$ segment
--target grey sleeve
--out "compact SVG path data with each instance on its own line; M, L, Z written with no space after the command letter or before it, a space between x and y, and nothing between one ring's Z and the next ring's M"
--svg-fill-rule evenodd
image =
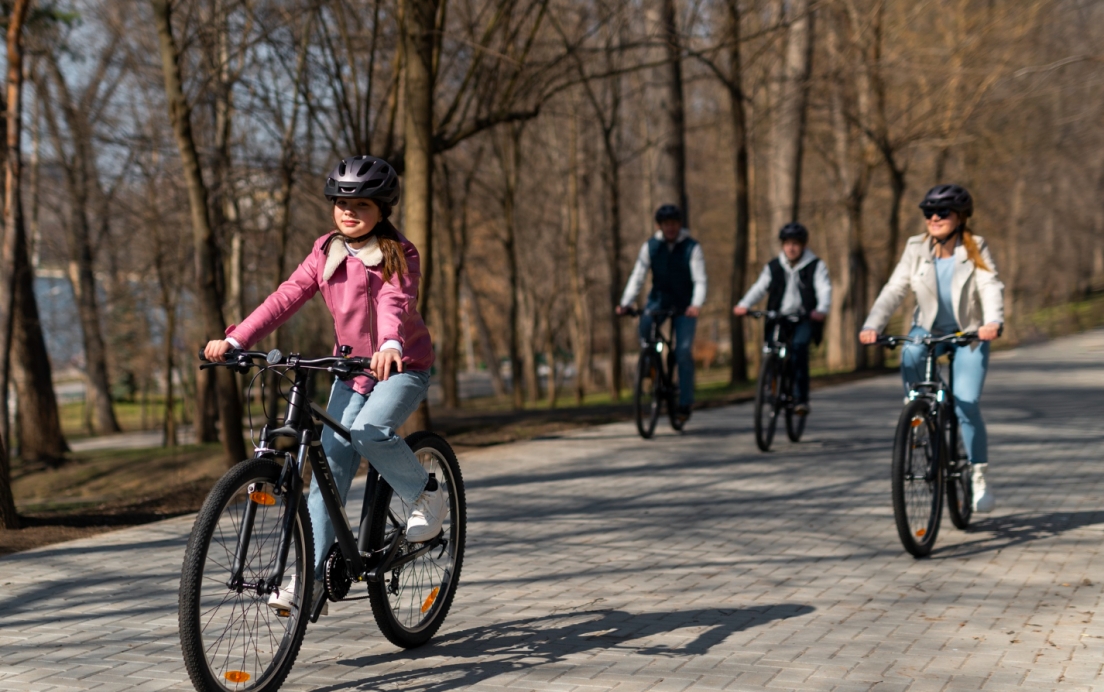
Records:
M704 255L701 245L697 243L692 252L690 258L690 268L693 285L693 289L691 305L699 308L703 306L706 299L707 289L707 279Z
M815 310L822 314L827 315L831 307L832 288L829 273L826 262L822 259L819 263L814 273L814 286L816 295L817 303Z
M648 251L648 244L646 241L642 246L635 265L626 285L625 289L621 298L620 305L625 306L632 305L643 286L645 281L646 275L650 267L650 254Z
M750 308L767 295L771 281L771 275L769 265L764 265L764 268L756 281L746 293L736 306Z

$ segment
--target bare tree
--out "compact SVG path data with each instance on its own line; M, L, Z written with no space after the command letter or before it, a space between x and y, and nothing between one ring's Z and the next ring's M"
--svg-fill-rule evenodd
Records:
M208 338L221 337L225 326L222 310L223 299L216 277L219 270L217 246L208 216L208 191L203 179L191 123L191 110L184 96L180 67L181 56L173 36L171 0L150 0L159 37L160 54L169 114L182 163L183 175L188 189L193 232L199 307ZM227 463L231 465L245 457L245 447L242 435L242 411L236 379L228 368L214 368L217 384L219 417L222 427L222 439L227 456Z

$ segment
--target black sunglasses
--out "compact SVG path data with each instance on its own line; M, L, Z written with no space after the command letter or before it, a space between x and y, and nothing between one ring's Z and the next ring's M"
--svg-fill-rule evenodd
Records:
M934 216L937 216L942 219L948 219L950 214L955 213L954 209L944 208L926 208L922 209L923 214L925 219L930 219Z

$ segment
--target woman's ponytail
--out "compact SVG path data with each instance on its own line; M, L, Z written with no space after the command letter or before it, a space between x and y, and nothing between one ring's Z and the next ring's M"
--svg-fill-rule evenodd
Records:
M377 238L383 256L382 273L384 281L390 282L392 276L397 275L400 284L404 275L408 271L408 267L402 243L399 239L397 228L385 217L379 221L373 231Z
M962 230L962 241L967 253L968 258L974 263L976 268L987 271L991 271L991 269L984 260L980 252L980 250L971 230L965 225Z

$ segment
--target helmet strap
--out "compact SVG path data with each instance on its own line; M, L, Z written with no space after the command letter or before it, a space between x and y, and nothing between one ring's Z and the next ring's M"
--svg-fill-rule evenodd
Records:
M965 224L959 224L954 230L943 239L933 238L934 242L941 246L954 239L963 231Z

